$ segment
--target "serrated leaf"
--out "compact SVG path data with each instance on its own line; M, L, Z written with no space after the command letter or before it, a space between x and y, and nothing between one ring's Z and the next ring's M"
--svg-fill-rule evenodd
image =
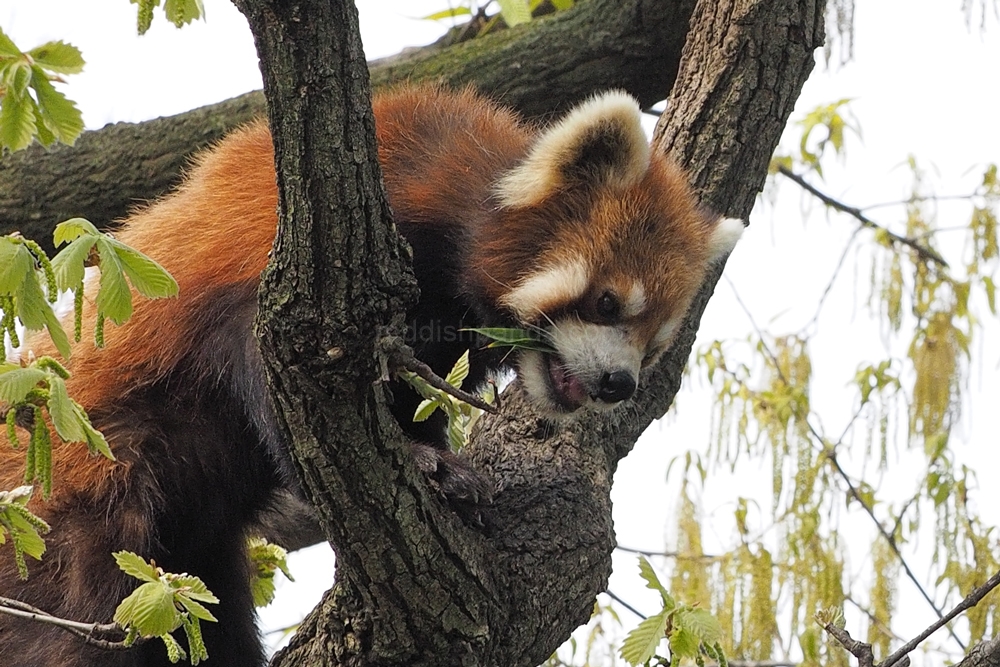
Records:
M30 145L35 134L36 128L36 121L30 98L16 94L13 90L8 90L7 94L0 98L0 148L5 148L11 151L17 151Z
M438 401L431 399L424 399L418 406L414 414L413 419L414 422L421 422L425 421L440 407L440 403Z
M669 642L671 653L678 656L694 659L699 655L700 642L696 636L687 630L682 628L674 631L669 638Z
M0 28L0 55L12 57L20 57L22 53L8 36Z
M531 21L531 14L527 0L497 0L502 15L507 25L511 27Z
M74 401L74 406L78 416L80 425L84 432L86 439L88 450L93 453L98 453L112 461L116 460L107 442L102 433L93 427L84 409L79 404Z
M111 243L132 285L139 293L148 298L159 298L176 296L178 292L178 285L171 275L159 264L142 253L112 239Z
M192 615L202 620L217 622L216 617L205 607L188 596L183 594L178 594L176 597L177 601Z
M120 603L115 612L114 619L119 625L134 628L143 636L149 637L166 635L181 625L181 617L174 605L174 596L164 583L157 581L144 583Z
M58 224L53 233L53 241L55 247L59 247L64 243L75 239L84 235L100 236L101 234L97 228L90 222L84 218L76 217L64 221Z
M48 374L37 368L30 367L24 368L16 367L15 370L0 373L0 401L10 404L14 404L23 401L27 394L41 382L47 378Z
M0 295L11 295L15 294L26 277L30 275L34 267L34 259L30 252L22 243L16 242L6 237L0 237Z
M676 603L672 597L661 583L651 565L645 557L640 555L639 562L640 576L647 582L646 587L659 592L663 601L665 610L671 611L676 607Z
M666 610L645 619L628 634L622 644L620 651L621 657L631 665L642 665L652 658L660 641L665 637L666 622L669 612Z
M56 375L49 375L48 380L50 391L47 406L54 427L61 439L67 442L83 442L86 438L85 432L80 424L74 405L68 394L64 380Z
M100 261L100 268L101 274L99 291L96 300L98 312L118 325L122 324L132 315L132 301L131 294L124 276L124 269L115 249L108 239L101 237L96 240Z
M455 363L452 368L444 379L449 384L457 388L461 388L462 384L467 377L470 371L469 352L467 349Z
M32 67L31 87L35 90L38 106L39 118L59 141L71 146L84 129L82 114L74 102L66 98L64 94L54 88L42 69L36 65Z
M32 49L27 53L35 63L50 71L62 74L72 74L79 73L83 69L85 62L79 49L62 41L51 41Z
M52 265L56 278L57 285L60 290L67 290L76 288L83 280L85 275L86 263L97 238L93 236L85 235L74 239L54 256L52 260Z
M44 328L48 330L50 338L63 358L68 359L71 352L70 342L58 319L47 300L37 280L33 277L23 281L21 287L16 295L18 307L18 316L25 327L30 330L40 330Z
M486 347L492 348L496 347L509 346L514 348L534 350L546 352L555 351L549 342L526 330L514 328L467 328L461 330L477 333L493 341Z
M155 568L139 555L128 551L119 551L112 554L116 562L121 570L128 575L147 582L159 582L159 575Z
M722 639L722 628L717 619L709 611L702 609L679 610L675 616L675 626L689 631L703 644L714 645Z
M189 575L179 575L173 577L171 584L174 588L183 589L183 594L193 599L215 604L219 602L218 598L214 596L201 579L195 576Z

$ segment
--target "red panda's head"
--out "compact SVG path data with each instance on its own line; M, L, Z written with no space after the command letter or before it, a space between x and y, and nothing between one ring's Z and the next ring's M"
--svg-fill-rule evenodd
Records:
M684 173L659 155L651 153L640 123L640 109L633 98L615 91L594 98L571 111L565 118L540 134L524 159L501 179L495 189L499 217L477 260L494 298L524 325L541 331L555 352L522 351L517 371L534 404L549 414L569 413L581 408L607 408L633 396L641 369L653 362L671 343L710 264L730 252L743 231L743 221L714 216L698 206Z

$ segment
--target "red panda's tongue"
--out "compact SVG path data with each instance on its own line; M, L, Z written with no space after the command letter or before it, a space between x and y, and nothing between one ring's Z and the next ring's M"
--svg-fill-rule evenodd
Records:
M582 381L568 371L561 357L551 353L545 355L548 365L549 377L558 402L569 411L575 410L582 406L588 397L588 393Z

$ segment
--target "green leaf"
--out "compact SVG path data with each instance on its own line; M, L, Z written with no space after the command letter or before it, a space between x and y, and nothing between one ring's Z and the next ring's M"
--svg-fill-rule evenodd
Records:
M715 616L705 609L688 609L678 611L675 617L675 626L690 632L703 644L713 645L722 639L722 628Z
M18 316L25 327L30 330L39 330L46 328L51 339L59 352L65 359L69 358L71 351L70 342L58 319L47 300L37 280L32 275L32 279L24 280L16 296L18 304Z
M190 575L177 575L172 578L171 585L177 589L183 589L182 594L196 600L214 604L219 602L218 598L212 594L203 581L198 577Z
M467 6L461 6L447 9L422 17L422 20L441 20L464 15L472 15L471 9Z
M0 401L10 404L15 404L24 400L27 394L41 382L49 378L48 374L38 368L30 367L25 368L15 367L15 369L0 373Z
M623 659L631 665L642 665L652 658L660 641L665 637L666 622L670 612L666 609L645 619L627 635L621 646L620 653Z
M34 259L28 249L21 243L6 237L0 237L0 295L13 295L17 292L25 278L30 275L34 267Z
M58 252L52 259L52 265L56 277L57 285L60 290L67 290L76 288L84 279L87 260L98 237L86 235L76 238Z
M73 74L81 72L85 63L81 53L79 49L62 41L47 42L27 52L34 62L47 70L63 74Z
M486 347L496 347L507 346L524 349L536 350L546 352L551 352L555 349L545 340L529 331L515 328L467 328L461 330L477 333L494 341Z
M55 229L53 235L54 246L59 247L64 243L75 239L83 235L101 236L101 232L91 223L84 218L76 217L64 221L58 224Z
M109 239L100 236L96 243L100 258L100 268L101 272L100 287L96 300L98 312L118 325L122 324L132 315L132 301L131 294L123 274L124 269L116 251Z
M647 587L660 593L663 600L665 609L671 611L676 607L676 603L672 597L661 583L651 565L645 557L640 555L639 560L640 575L647 583Z
M46 128L50 130L57 140L71 146L84 129L82 114L75 104L54 88L41 68L36 65L32 67L32 73L31 84L36 94L40 119Z
M73 402L70 398L63 379L55 375L49 374L48 381L50 392L47 407L56 431L62 440L69 442L82 442L86 441L86 435L78 416Z
M112 239L111 243L132 285L139 293L148 298L172 297L178 295L178 285L169 273L159 264L142 253Z
M217 622L217 618L206 608L202 605L184 594L177 594L177 600L188 612L199 619L213 622Z
M165 635L179 627L182 619L174 604L174 595L165 584L158 581L143 584L121 602L115 612L114 619L119 625L136 629L142 636L152 637Z
M470 372L469 353L467 349L455 363L448 375L444 378L447 383L457 388L461 388L462 384Z
M0 28L0 56L19 57L23 54L22 53L7 35Z
M13 90L8 89L7 93L0 99L0 149L5 148L11 151L17 151L30 145L35 134L36 128L36 122L32 104L29 97L16 94Z
M108 444L102 433L93 427L86 413L82 407L74 401L74 406L78 416L80 424L85 434L88 450L92 453L98 453L113 461L117 459L112 453Z
M439 401L432 399L424 399L418 406L413 417L413 422L422 422L429 418L441 405Z
M166 0L164 4L164 10L168 20L172 22L176 27L180 27L204 16L204 8L202 4L202 0Z
M671 653L678 656L694 659L699 655L700 642L696 636L691 632L683 628L675 630L669 638L669 642Z
M511 27L531 21L531 14L527 0L497 0L502 15L507 25Z
M136 554L128 551L119 551L112 554L116 562L121 570L128 575L147 582L159 582L159 574L156 569L144 559Z

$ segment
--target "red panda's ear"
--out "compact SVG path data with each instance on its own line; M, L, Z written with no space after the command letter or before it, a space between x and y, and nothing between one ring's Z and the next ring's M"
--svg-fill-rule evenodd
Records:
M720 218L714 225L709 236L709 243L710 257L713 262L726 256L734 249L747 225L743 220L736 218Z
M495 190L502 206L515 208L535 205L564 188L578 185L593 186L627 187L641 180L649 168L650 148L640 122L640 109L635 99L623 92L612 91L594 97L576 107L560 121L541 133L525 159L501 179Z

